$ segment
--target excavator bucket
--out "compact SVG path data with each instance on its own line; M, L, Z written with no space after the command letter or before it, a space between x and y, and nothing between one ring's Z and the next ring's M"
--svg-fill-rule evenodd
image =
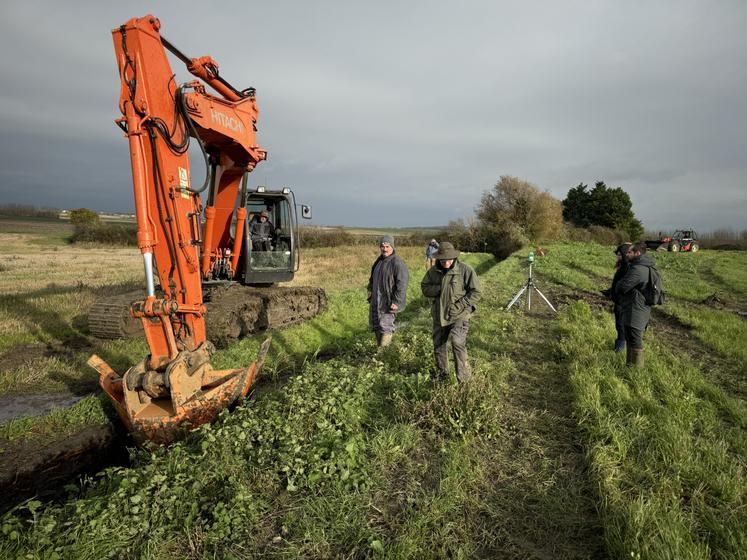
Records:
M205 348L199 348L193 352L182 352L163 372L147 371L147 359L131 368L121 377L102 359L96 355L91 356L87 363L99 373L100 385L109 396L118 414L139 445L150 441L159 444L169 444L181 439L190 431L215 419L219 412L246 396L254 380L260 374L272 337L268 337L261 346L256 360L248 368L229 370L214 370L208 361L209 353Z

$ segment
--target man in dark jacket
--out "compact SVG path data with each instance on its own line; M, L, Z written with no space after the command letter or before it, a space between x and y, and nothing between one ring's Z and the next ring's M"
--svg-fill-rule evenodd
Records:
M373 264L368 284L369 320L369 326L375 333L378 346L382 347L390 344L395 328L394 323L396 314L404 310L406 303L406 295L409 279L409 272L403 260L395 253L393 236L386 235L381 238L379 247L381 254Z
M621 310L622 321L624 328L627 351L626 364L643 368L644 362L643 335L650 319L651 307L647 305L642 291L650 280L650 269L655 267L654 261L646 254L647 248L645 243L637 243L629 248L627 254L629 265L628 271L615 285L614 294L618 299Z
M275 233L273 224L269 220L269 215L267 211L262 211L258 221L251 222L250 227L250 235L252 243L252 251L271 251L273 238Z
M459 253L450 242L442 242L436 254L436 265L427 271L421 283L422 294L433 299L431 309L433 321L433 336L434 352L439 379L445 380L448 374L448 343L450 339L458 382L467 382L472 375L467 353L466 342L471 315L481 295L480 283L476 273L469 265L458 260Z
M601 292L615 303L613 308L617 337L614 346L614 351L619 352L626 348L624 325L622 319L622 309L620 303L620 296L616 295L615 290L617 283L624 277L628 270L629 266L627 252L633 243L624 243L615 248L615 254L617 258L616 268L610 288Z

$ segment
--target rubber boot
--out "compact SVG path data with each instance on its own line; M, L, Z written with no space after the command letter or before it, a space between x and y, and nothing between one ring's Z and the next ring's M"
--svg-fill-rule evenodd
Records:
M382 344L382 333L378 332L375 332L375 334L377 345L378 346L380 347Z
M626 347L626 343L624 339L620 339L615 341L614 350L614 352L621 352Z
M632 366L634 365L633 358L633 348L629 346L626 346L626 365L628 366Z
M638 368L644 367L644 352L643 348L637 348L632 350L632 355L633 365Z
M392 339L392 333L382 333L381 336L381 340L380 345L381 347L385 347L389 345L391 343Z

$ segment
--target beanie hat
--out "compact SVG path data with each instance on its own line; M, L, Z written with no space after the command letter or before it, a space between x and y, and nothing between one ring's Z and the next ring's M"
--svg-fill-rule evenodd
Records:
M394 240L392 236L387 234L382 237L379 243L380 245L385 244L387 244L394 248Z

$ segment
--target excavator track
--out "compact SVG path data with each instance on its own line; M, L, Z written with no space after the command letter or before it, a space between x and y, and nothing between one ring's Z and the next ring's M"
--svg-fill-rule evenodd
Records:
M203 286L204 301L207 309L206 322L207 338L219 348L224 348L236 340L262 331L279 329L306 321L323 312L327 307L327 297L323 289L312 287L270 287L262 288L247 286L236 283ZM132 317L129 312L130 304L143 297L142 290L101 299L94 304L88 315L89 331L98 338L109 339L129 338L143 334L141 321Z
M94 303L88 314L88 324L90 332L97 338L110 339L130 338L144 334L141 321L132 317L130 313L130 306L132 302L143 298L143 290L116 295L117 296L101 298Z

